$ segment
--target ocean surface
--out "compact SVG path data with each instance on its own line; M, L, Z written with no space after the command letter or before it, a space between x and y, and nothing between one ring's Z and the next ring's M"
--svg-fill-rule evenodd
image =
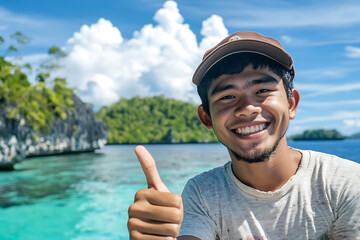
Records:
M75 154L30 158L25 160L15 166L16 171L10 172L0 172L0 240L40 240L47 239L108 240L117 239L124 240L128 239L127 226L127 209L132 202L135 193L138 189L147 188L145 178L133 150L135 145L111 145L92 153ZM224 164L229 160L226 148L219 144L181 144L177 145L146 145L156 160L161 177L170 190L180 194L187 180L199 173ZM349 140L339 141L289 141L289 145L295 148L316 150L336 155L360 163L360 140Z

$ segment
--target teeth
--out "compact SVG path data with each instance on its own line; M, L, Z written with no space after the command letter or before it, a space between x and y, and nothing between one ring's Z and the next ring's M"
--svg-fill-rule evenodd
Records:
M249 126L236 129L236 132L241 135L248 135L256 133L261 131L267 126L265 125L267 124L264 123L255 125L249 127Z
M255 127L253 126L251 126L250 130L251 132L255 132Z

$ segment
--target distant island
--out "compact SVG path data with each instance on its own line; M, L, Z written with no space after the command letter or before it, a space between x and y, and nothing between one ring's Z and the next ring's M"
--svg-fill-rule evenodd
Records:
M316 129L318 130L307 130L305 131L301 134L297 134L293 136L290 137L290 139L295 140L342 140L346 138L345 136L341 135L338 131L334 130Z
M360 139L360 132L358 133L356 133L348 137L351 139Z
M95 114L99 119L103 120L108 130L108 135L107 144L145 144L182 143L196 143L219 142L213 132L202 125L197 115L197 105L193 103L176 100L161 95L152 97L134 97L128 99L124 98L110 106L103 107Z

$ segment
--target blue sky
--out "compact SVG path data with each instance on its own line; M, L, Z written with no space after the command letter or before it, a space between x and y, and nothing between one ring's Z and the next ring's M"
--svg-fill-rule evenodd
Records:
M66 77L71 87L75 87L79 96L85 101L91 102L96 110L105 105L109 105L124 97L131 97L135 95L148 96L162 94L187 101L200 102L191 81L191 77L204 51L229 33L246 30L256 31L279 40L293 58L296 72L295 87L300 91L301 99L296 119L291 122L288 132L289 135L308 129L336 129L346 135L360 132L360 35L360 1L304 1L258 0L250 1L230 0L226 1L204 0L193 1L189 0L175 1L145 0L119 1L111 0L41 1L15 0L17 1L0 0L0 36L5 37L5 43L0 48L0 52L3 56L7 46L13 43L8 37L16 31L20 31L33 39L29 44L20 47L22 60L8 56L8 60L31 63L35 69L30 74L30 81L34 81L37 66L47 59L47 50L54 45L61 47L69 56L59 61L63 67L51 75Z

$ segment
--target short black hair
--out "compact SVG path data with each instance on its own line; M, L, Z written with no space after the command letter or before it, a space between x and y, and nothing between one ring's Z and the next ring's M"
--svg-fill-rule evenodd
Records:
M212 82L218 78L222 75L227 75L238 74L242 72L247 66L252 65L254 69L262 69L267 67L282 79L283 81L288 100L289 100L292 95L294 74L294 71L285 69L284 67L277 62L265 56L259 54L253 53L236 53L222 59L211 68L205 75L202 79L200 84L197 87L197 91L201 99L203 108L206 113L210 115L209 105L208 98L208 92Z

